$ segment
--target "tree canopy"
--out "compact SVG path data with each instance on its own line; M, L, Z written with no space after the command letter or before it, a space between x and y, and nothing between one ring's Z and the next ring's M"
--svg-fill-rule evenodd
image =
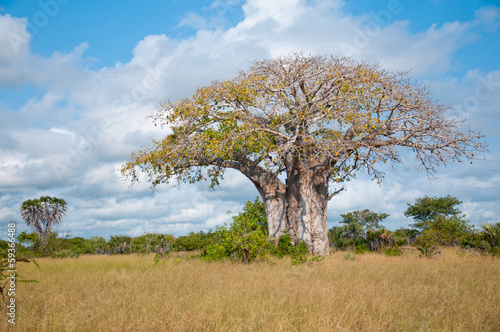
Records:
M390 215L386 213L379 213L373 212L367 209L364 209L346 213L347 214L341 214L342 219L339 223L350 224L357 224L364 228L367 231L371 229L380 229L381 227L380 222L385 219Z
M367 62L358 62L349 57L309 56L298 53L269 60L255 61L249 70L240 72L234 79L214 82L208 86L199 88L191 98L162 103L151 116L155 124L169 129L169 133L151 146L132 154L131 160L122 166L121 172L134 181L138 180L137 165L145 172L153 187L174 180L191 183L208 178L215 187L228 167L238 170L251 180L263 198L265 204L270 236L277 237L287 230L295 239L305 241L313 253L324 253L328 251L326 212L327 203L343 186L343 182L353 177L357 171L365 172L379 180L384 176L383 163L401 163L401 149L408 149L414 153L416 167L433 174L438 166L454 161L471 160L484 149L480 134L460 128L463 121L456 117L449 117L449 107L431 98L427 88L411 80L408 73L387 71ZM315 251L314 247L324 248Z
M464 237L469 234L472 229L461 210L455 207L463 202L457 198L448 195L445 197L430 197L426 196L422 198L418 198L414 204L408 204L408 208L405 212L405 216L412 216L416 222L412 226L421 232L421 240L430 241L436 244L455 245L459 244Z
M408 204L408 209L404 212L405 216L414 218L415 222L414 227L423 230L429 228L429 225L440 217L448 218L453 216L457 216L462 213L456 206L461 204L463 202L456 198L448 195L445 197L431 197L425 196L425 197L416 199L414 204Z
M51 234L52 226L60 223L67 209L67 202L64 200L56 197L44 196L37 199L31 199L23 202L21 208L21 214L26 224L34 230L38 234L41 246L45 245L47 237Z

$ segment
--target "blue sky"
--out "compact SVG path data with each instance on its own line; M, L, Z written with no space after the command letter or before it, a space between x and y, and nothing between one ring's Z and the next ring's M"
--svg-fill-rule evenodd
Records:
M402 215L407 205L419 197L453 195L464 201L461 208L475 225L499 220L500 174L499 170L500 80L500 2L431 0L425 1L253 0L163 1L159 0L107 1L46 0L30 1L3 0L0 4L0 192L0 226L15 221L19 232L25 229L19 211L22 201L44 195L58 196L68 200L69 210L58 231L78 236L129 234L134 236L153 231L177 235L206 230L231 219L226 211L240 211L245 201L255 199L257 192L243 176L231 171L216 191L208 189L208 183L184 184L180 190L165 184L152 194L148 183L130 186L112 172L126 160L128 154L165 134L146 118L162 100L189 97L196 88L215 80L231 78L249 66L251 60L270 58L296 51L314 54L346 55L376 63L389 70L411 71L413 77L427 86L434 97L453 107L458 115L468 119L464 126L485 133L490 152L473 164L450 165L439 170L436 180L429 181L426 175L411 168L411 157L407 156L404 164L388 168L386 177L380 186L361 174L329 203L329 226L333 225L342 213L365 208L391 214L384 224L392 230L413 222Z

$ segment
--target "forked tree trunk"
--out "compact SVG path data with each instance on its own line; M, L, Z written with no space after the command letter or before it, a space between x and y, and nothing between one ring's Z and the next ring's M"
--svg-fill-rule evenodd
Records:
M283 232L288 232L296 242L301 241L305 242L311 254L316 255L328 255L329 251L329 244L327 230L328 180L324 174L312 171L308 168L302 167L294 167L288 175L286 190L267 187L268 190L261 192L265 206L269 232L270 237L277 241Z

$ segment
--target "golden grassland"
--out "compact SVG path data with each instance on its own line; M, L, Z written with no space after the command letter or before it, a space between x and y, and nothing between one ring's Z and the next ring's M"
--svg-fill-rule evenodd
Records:
M442 254L431 259L420 258L415 254L406 253L400 257L389 257L379 254L358 255L355 260L347 260L342 252L333 253L322 262L295 266L286 258L250 264L223 262L208 263L176 254L154 266L153 255L82 256L78 258L38 258L39 270L32 264L18 264L19 273L26 279L37 279L38 283L17 283L16 295L17 313L15 329L8 323L5 309L0 320L0 330L37 331L496 331L500 331L500 259L469 254L460 255L457 249L447 248Z

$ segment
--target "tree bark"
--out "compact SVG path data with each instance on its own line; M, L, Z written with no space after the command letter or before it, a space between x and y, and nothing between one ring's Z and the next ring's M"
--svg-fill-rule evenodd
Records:
M298 160L294 160L289 169L286 186L279 181L279 185L266 184L257 186L265 205L269 234L270 238L276 242L283 233L288 232L296 243L300 241L305 242L311 254L316 255L329 255L329 245L327 229L328 180L324 171L319 170L315 171L310 165L306 165Z
M263 201L265 206L266 216L268 224L269 238L273 240L276 243L281 235L286 232L288 228L287 215L287 211L286 190L275 190L262 195Z

